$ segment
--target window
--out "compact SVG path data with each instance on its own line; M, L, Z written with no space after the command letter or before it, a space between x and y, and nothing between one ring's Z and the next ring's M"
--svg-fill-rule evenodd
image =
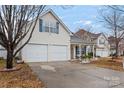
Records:
M79 52L79 47L76 46L76 54L78 55L80 51Z
M54 33L58 34L59 32L59 23L57 22L46 22L48 21L44 22L46 21L42 22L44 21L41 19L40 20L39 26L40 24L39 28L40 26L40 32L47 32ZM42 20L42 21L41 22L41 20Z
M58 33L57 30L57 25L54 23L49 23L50 32L53 33Z
M56 27L50 27L50 31L53 33L57 33L57 31Z
M100 38L102 39L99 39L99 44L105 44L105 42L104 38Z
M49 32L49 27L45 26L44 25L44 29L45 31L43 32Z
M39 32L43 32L43 20L41 19L39 19Z

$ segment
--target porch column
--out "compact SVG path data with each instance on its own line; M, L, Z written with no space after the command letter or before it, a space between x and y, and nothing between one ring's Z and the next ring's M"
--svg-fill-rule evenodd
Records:
M86 54L87 56L88 52L87 46L88 47L86 44Z
M93 52L93 60L94 58L94 51L95 53L94 48L94 44L92 48Z
M76 56L76 49L75 51L76 46L74 44L73 46L73 57L75 60Z
M79 46L79 56L81 59L82 54L82 50L81 52L82 48L80 44Z

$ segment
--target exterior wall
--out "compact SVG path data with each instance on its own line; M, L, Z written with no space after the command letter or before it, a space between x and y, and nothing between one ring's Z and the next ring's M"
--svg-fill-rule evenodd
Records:
M59 34L47 32L39 32L39 21L38 21L34 30L33 35L29 43L37 44L41 44L54 45L67 45L68 47L67 51L68 49L68 60L70 60L70 36L66 29L65 29L60 22L59 27ZM57 22L57 20L50 12L46 14L39 19L41 19L45 20L44 21ZM28 35L23 41L22 43L26 41L24 40L27 40Z
M109 47L109 44L105 37L102 35L100 35L97 40L97 46L106 48ZM105 44L99 44L99 41L102 37L105 41Z
M110 54L113 55L117 52L116 51L115 49L110 49Z
M120 56L124 55L124 39L122 39L119 43L119 47L118 51L119 55Z
M4 49L1 45L0 48L0 57L3 57L5 60L7 57L7 53L6 49ZM16 57L17 56L21 56L20 53L17 53Z
M97 44L96 44L98 48L96 48L96 56L107 57L110 55L110 47L109 43L103 35L100 35L97 40ZM105 44L100 44L99 41L100 39L104 39L105 40Z

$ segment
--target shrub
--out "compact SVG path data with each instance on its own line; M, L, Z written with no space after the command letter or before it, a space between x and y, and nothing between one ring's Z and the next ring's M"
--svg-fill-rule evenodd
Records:
M89 52L91 53L88 53L89 58L92 58L93 56L93 52Z
M93 52L91 52L89 53L87 54L93 57Z
M98 58L100 58L100 56L95 56Z
M93 53L91 52L87 54L86 53L83 57L82 55L82 59L89 59L93 57Z

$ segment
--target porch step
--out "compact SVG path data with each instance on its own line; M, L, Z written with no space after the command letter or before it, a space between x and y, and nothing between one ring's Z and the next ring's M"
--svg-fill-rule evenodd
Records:
M79 63L82 61L78 59L71 59L70 62Z

